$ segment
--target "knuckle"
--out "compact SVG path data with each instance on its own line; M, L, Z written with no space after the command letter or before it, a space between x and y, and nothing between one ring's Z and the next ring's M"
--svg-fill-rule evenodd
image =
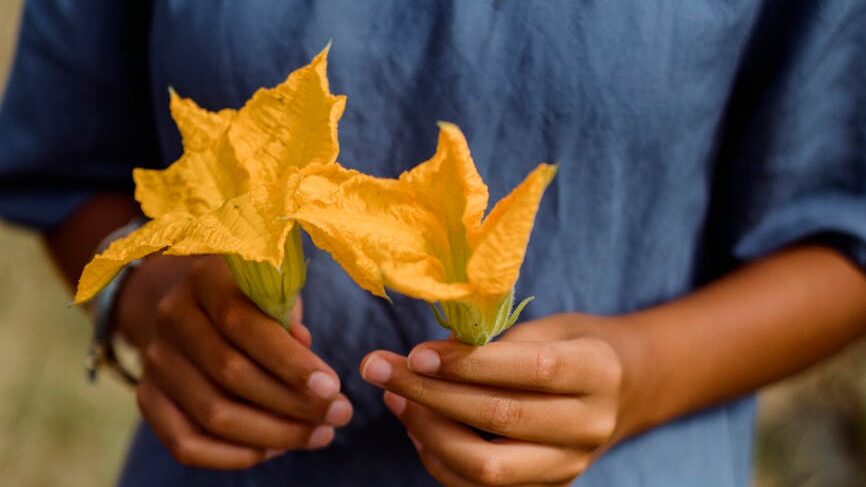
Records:
M421 460L426 469L438 482L444 486L448 486L455 485L453 479L449 476L444 463L436 457L430 454L426 450L420 454Z
M202 258L197 258L190 266L190 274L189 274L191 278L198 281L207 278L209 270L209 260Z
M483 401L481 407L482 420L485 427L493 432L507 433L513 430L515 425L519 423L522 415L521 409L516 400L507 397L497 396L492 396Z
M548 385L555 381L562 371L562 360L558 350L551 346L543 346L536 349L535 356L535 360L534 375L535 385Z
M230 335L241 330L245 321L245 313L242 307L233 302L225 304L219 312L220 319L219 324L226 333Z
M586 455L582 455L570 464L569 481L581 475L588 469L590 462L590 457Z
M239 460L237 467L239 469L243 469L250 468L262 462L264 458L263 455L249 454Z
M623 367L618 355L609 343L598 339L595 343L598 364L601 364L599 375L600 381L608 388L618 388L622 382L623 374Z
M237 353L232 351L226 351L221 356L216 367L216 379L221 383L225 385L238 385L243 383L246 379L248 369L246 360Z
M186 466L195 466L195 453L191 441L185 437L181 436L173 436L169 441L167 446L172 457L179 463Z
M420 451L418 454L421 461L428 473L441 483L445 481L441 478L441 467L439 463L432 458L428 451Z
M476 480L483 485L491 486L500 485L506 477L504 465L497 457L490 456L482 459L478 466Z
M618 359L610 362L607 368L606 379L611 390L615 391L619 391L622 386L624 371L622 363Z
M551 474L548 478L545 479L546 485L560 485L564 486L571 485L574 480L584 474L588 468L590 463L590 456L580 451L572 451L572 459L568 461L563 465L563 469Z
M200 418L203 427L207 430L216 433L220 433L226 431L230 426L231 420L231 416L230 412L223 402L218 400L211 400L206 402L202 408L202 412Z
M458 376L475 377L482 373L486 365L476 355L446 349L437 351L441 359L441 367L440 372L444 374L450 374Z
M586 442L593 446L599 446L608 442L613 435L616 427L616 419L614 415L609 413L602 413L585 425L584 437Z
M426 403L428 398L432 395L431 393L433 389L433 380L424 376L415 376L405 385L408 394L407 395L417 402Z
M158 323L164 323L169 322L174 315L177 308L177 298L175 292L171 291L159 299L155 311L155 316Z
M145 365L148 369L152 369L154 366L158 366L163 359L164 355L162 348L157 341L152 341L154 342L149 343L145 349L143 355Z

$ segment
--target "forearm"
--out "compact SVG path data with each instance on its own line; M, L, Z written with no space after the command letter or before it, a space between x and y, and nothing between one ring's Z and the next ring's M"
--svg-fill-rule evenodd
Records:
M113 231L122 226L141 213L132 195L119 193L97 195L81 205L60 225L45 235L45 240L50 256L67 284L72 288L76 286L83 267L93 256L100 242Z
M97 195L80 206L61 224L44 237L50 256L67 284L72 288L76 286L82 270L94 255L101 241L113 231L128 223L131 219L141 215L139 208L132 195L117 193ZM154 256L147 259L148 263L131 274L127 280L124 291L137 298L119 302L117 312L119 332L131 343L140 347L149 340L152 334L156 303L164 291L172 285L191 263L189 259Z
M625 321L628 332L639 345L626 361L630 391L623 420L626 434L632 434L701 408L740 396L771 382L798 372L835 352L866 331L866 275L852 263L831 249L820 246L804 246L784 251L748 266L682 299L628 316Z

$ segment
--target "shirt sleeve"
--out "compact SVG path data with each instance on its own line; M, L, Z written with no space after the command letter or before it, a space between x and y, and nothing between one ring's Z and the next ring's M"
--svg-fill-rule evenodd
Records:
M0 112L0 217L45 231L64 220L73 209L95 192L126 191L132 189L131 168L138 166L152 167L159 159L149 93L147 53L149 19L148 2L84 2L72 0L34 0L26 2L15 59Z
M796 242L817 241L833 246L866 270L866 3L837 1L819 2L802 1L784 2L768 1L757 23L734 89L716 173L715 223L724 222L709 236L725 247L727 255L738 261L754 259Z

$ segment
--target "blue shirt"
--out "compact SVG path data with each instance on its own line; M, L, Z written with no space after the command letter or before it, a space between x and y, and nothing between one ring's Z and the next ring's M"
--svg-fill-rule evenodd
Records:
M168 85L210 109L240 106L257 87L274 85L333 40L329 72L334 92L348 94L348 108L340 125L341 163L373 174L392 177L431 156L439 119L455 122L465 131L481 174L498 200L541 161L559 162L560 171L542 202L517 291L519 296L536 295L524 318L569 311L603 314L624 313L673 299L745 262L807 238L826 242L866 268L866 3L857 1L749 0L669 2L646 0L592 2L495 0L354 2L349 0L96 2L34 0L27 3L16 61L0 115L0 212L6 219L49 230L94 192L131 189L131 168L167 166L181 154L179 135L168 114ZM398 297L392 305L362 292L327 255L307 245L311 268L304 293L306 321L315 334L315 350L338 371L357 414L325 451L290 453L249 470L226 473L187 468L175 463L145 424L139 428L120 482L121 486L322 485L432 485L401 428L382 405L380 391L361 382L356 367L364 354L378 347L406 353L415 343L444 336L423 304ZM622 443L602 457L574 484L578 486L744 486L749 480L754 400L746 398L677 420Z

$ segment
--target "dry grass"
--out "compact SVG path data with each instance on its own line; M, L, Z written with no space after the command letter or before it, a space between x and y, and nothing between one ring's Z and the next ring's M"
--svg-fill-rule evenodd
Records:
M82 312L68 305L70 297L48 263L38 239L31 233L0 223L0 368L0 477L2 485L26 487L83 486L106 486L112 484L120 466L137 413L131 391L107 377L95 386L85 383L83 361L89 338L90 325ZM22 0L0 0L0 90L4 85L17 30Z
M80 311L69 306L70 298L46 260L39 242L34 235L0 224L0 276L0 358L0 417L0 477L6 486L89 486L110 485L116 476L136 414L133 396L129 390L108 376L93 386L84 379L83 360L89 337L89 323Z

